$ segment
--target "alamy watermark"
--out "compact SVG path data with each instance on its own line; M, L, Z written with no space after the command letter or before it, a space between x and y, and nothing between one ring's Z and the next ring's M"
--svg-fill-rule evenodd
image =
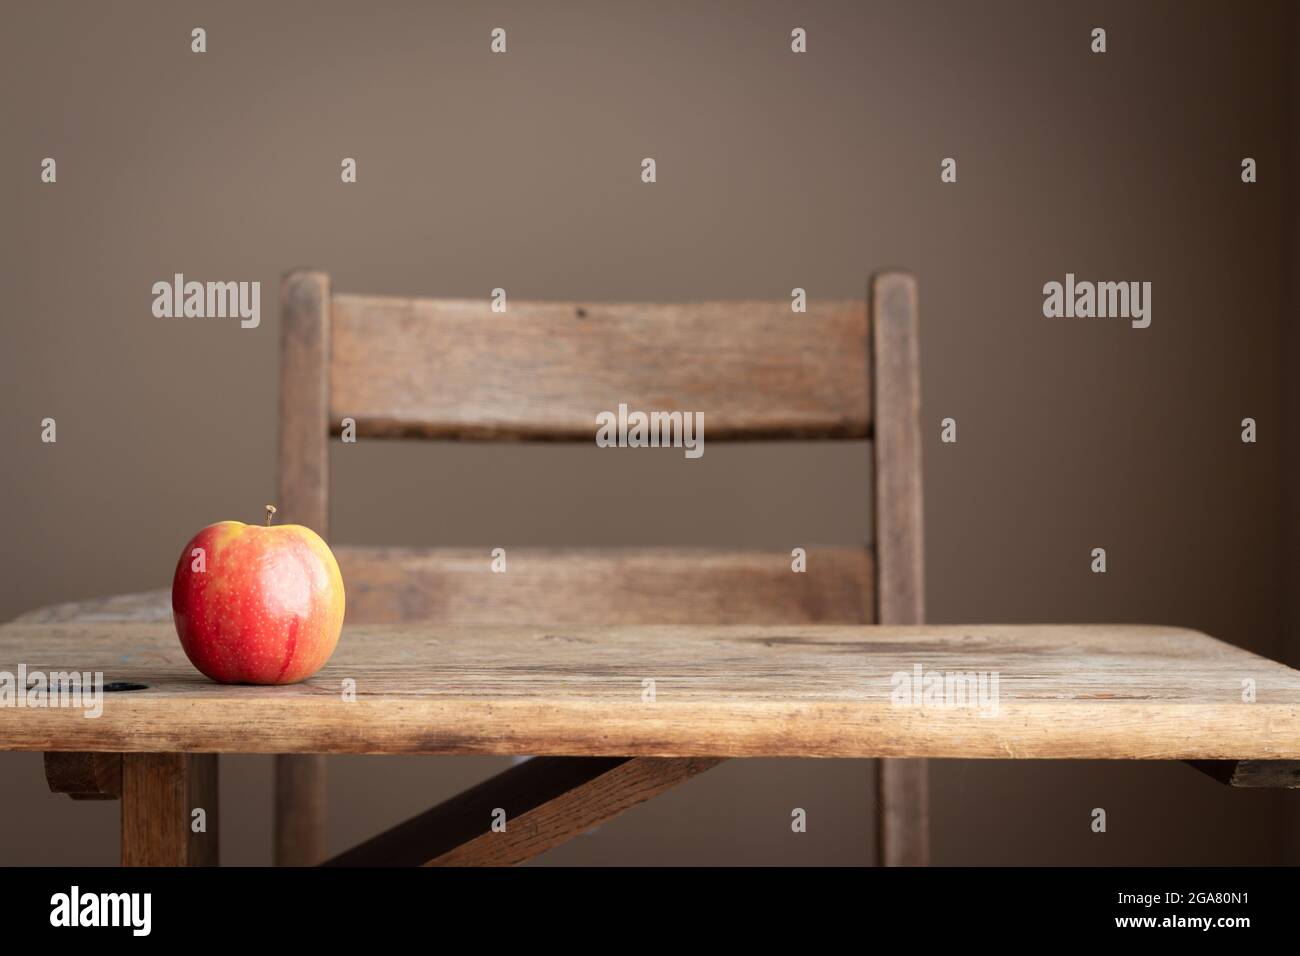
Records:
M628 412L628 405L620 403L617 413L602 410L596 417L598 428L595 439L597 447L679 447L685 449L685 457L690 459L701 458L704 452L704 425L702 412L658 411L647 413L639 411Z
M42 671L28 671L25 664L19 664L17 675L8 671L0 671L0 707L37 708L84 708L86 718L97 718L103 713L104 676L102 672L53 671L48 674Z
M151 892L98 893L81 891L79 885L72 885L68 893L56 893L50 899L51 911L49 920L52 927L128 927L136 937L149 936L151 931Z
M891 705L901 707L936 708L963 708L980 710L980 716L997 716L999 709L999 671L946 671L926 670L918 662L910 671L896 671L891 678Z
M1066 273L1065 282L1050 281L1043 285L1043 317L1122 318L1130 319L1133 328L1148 328L1151 323L1151 282L1076 281L1074 273Z
M176 273L171 282L163 280L152 284L152 293L155 297L152 308L153 316L161 318L216 318L239 317L241 328L257 328L260 323L260 281L210 281L205 283L185 280L184 274Z

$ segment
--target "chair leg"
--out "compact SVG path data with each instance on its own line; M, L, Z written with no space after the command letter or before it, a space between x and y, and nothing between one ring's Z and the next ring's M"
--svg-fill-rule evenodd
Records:
M274 842L273 863L277 866L314 866L325 859L326 768L324 755L312 754L275 755L274 812Z
M121 842L122 866L215 866L218 862L218 757L213 754L156 753L129 753L122 755L121 794L122 807Z
M872 417L875 424L873 463L876 623L893 625L914 625L924 622L924 552L919 360L919 327L916 280L903 272L885 272L872 277L870 296L871 352L874 385ZM927 767L923 760L884 759L877 761L877 859L882 866L928 865Z
M929 864L928 773L926 761L918 759L882 759L877 762L877 864L884 866L925 866Z

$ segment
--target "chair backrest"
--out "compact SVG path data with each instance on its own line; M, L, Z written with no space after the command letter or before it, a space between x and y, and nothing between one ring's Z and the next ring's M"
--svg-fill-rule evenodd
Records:
M491 574L487 550L339 548L349 623L423 621L446 624L684 624L921 623L923 619L919 369L915 281L903 272L875 275L866 302L816 303L796 314L787 303L715 303L667 306L510 303L506 313L492 312L488 303L332 295L327 274L295 271L282 283L282 348L279 465L280 506L285 520L309 525L328 538L329 438L351 417L358 435L477 439L594 441L598 414L625 404L635 411L703 412L707 439L871 439L872 548L808 549L806 573L793 573L790 553L714 549L510 550L508 574ZM928 858L925 762L883 760L876 771L877 858L888 865L924 865ZM315 862L321 850L293 854L302 830L320 834L324 784L319 758L279 757L277 763L280 862Z
M521 624L920 623L922 606L920 452L916 293L914 279L896 271L875 276L866 301L810 302L805 313L794 313L788 303L739 302L663 305L510 302L505 312L494 312L489 301L419 299L333 294L327 274L303 271L287 274L282 285L279 493L283 520L309 525L328 538L329 440L351 418L358 437L416 437L467 440L594 441L600 411L703 412L707 441L774 439L872 439L875 548L809 548L807 573L792 573L790 552L716 549L510 549L508 575L491 574L486 550L336 547L348 589L348 620Z

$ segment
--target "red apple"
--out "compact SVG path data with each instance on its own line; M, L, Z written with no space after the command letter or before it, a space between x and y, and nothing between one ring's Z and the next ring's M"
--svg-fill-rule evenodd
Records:
M222 683L289 684L307 679L324 665L336 647L344 616L344 587L337 563L327 544L311 529L298 525L270 526L274 508L268 505L267 527L226 520L206 527L188 542L176 567L172 591L174 620L182 647L194 666L209 678Z

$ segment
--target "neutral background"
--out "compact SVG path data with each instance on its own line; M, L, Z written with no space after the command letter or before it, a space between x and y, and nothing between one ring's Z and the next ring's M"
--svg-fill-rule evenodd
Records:
M45 603L166 585L183 542L215 519L256 520L274 488L279 273L302 264L328 270L341 291L479 297L502 285L513 299L664 300L864 295L871 270L903 265L921 286L928 613L933 622L1156 622L1199 628L1241 646L1297 664L1299 504L1286 491L1300 472L1284 431L1300 405L1283 372L1300 352L1289 324L1299 288L1291 239L1296 27L1284 4L796 3L6 3L0 41L3 306L0 620ZM334 447L334 540L356 543L475 545L863 543L868 535L867 445L709 445L705 457L564 447L377 443ZM1300 860L1300 794L1232 792L1180 765L947 761L932 764L935 863L1274 863ZM732 762L542 858L545 863L860 863L871 857L869 764L849 761ZM117 808L48 795L38 754L1 755L0 863L114 862ZM498 769L494 759L332 759L330 848L339 850ZM269 861L270 758L223 758L222 858L231 864ZM1153 325L1141 332L1118 320L1045 320L1041 285L1070 271L1085 279L1152 281ZM201 280L261 280L263 324L153 318L150 285L177 272ZM508 54L489 54L489 30L507 28ZM1238 440L1243 416L1259 420L1258 445ZM1091 548L1107 548L1109 573L1089 573ZM808 810L808 834L790 833L790 807ZM959 442L940 444L938 422L955 416ZM340 183L342 157L358 159L359 183ZM639 182L641 157L657 158L658 183ZM958 184L940 184L939 162L958 159ZM58 159L58 184L38 181L43 157ZM1108 29L1109 52L1089 52L1092 27ZM807 29L809 53L789 52L792 27ZM39 442L43 417L58 419L58 444ZM208 53L190 53L192 27L208 29ZM1240 182L1242 157L1257 158L1259 183ZM1089 831L1092 807L1108 810L1108 833Z

